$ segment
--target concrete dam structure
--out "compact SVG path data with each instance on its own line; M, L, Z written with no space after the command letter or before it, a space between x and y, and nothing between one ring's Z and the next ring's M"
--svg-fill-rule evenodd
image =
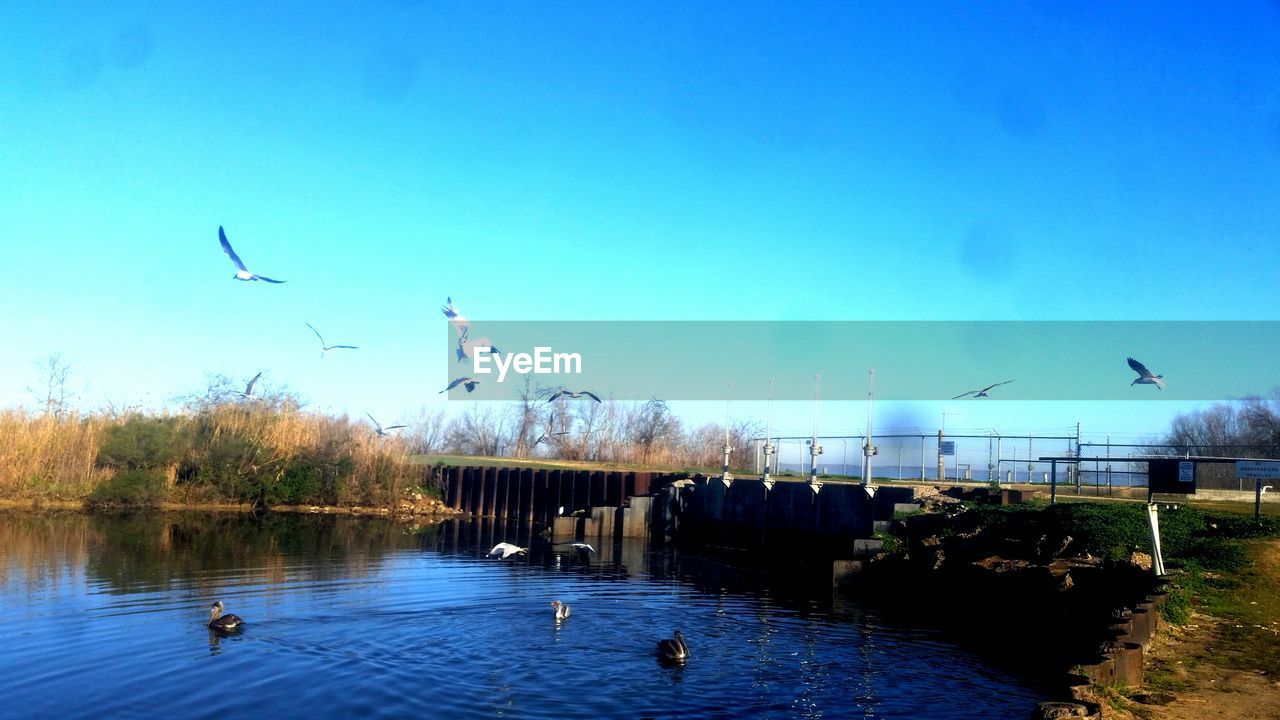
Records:
M645 537L658 542L683 542L763 550L804 551L811 559L852 560L879 549L871 534L893 518L895 511L915 510L915 488L828 482L816 486L802 480L735 479L726 484L721 478L680 473L491 467L443 467L444 500L449 507L476 517L505 520L519 538L550 530L553 536L605 543L621 537Z

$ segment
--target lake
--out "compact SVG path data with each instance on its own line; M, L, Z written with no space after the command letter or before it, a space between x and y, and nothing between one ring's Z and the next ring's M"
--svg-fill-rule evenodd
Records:
M800 582L733 561L625 541L583 561L559 547L535 545L528 556L506 561L483 557L503 527L459 521L423 526L345 516L197 514L108 517L66 513L0 513L0 718L157 717L721 718L1024 718L1046 691L1002 662L968 651L946 628L919 626L835 594L820 581ZM693 656L682 667L663 664L655 655L655 642L681 628ZM217 598L246 622L241 632L220 637L206 628L209 604ZM557 623L549 603L555 598L571 605L572 617Z

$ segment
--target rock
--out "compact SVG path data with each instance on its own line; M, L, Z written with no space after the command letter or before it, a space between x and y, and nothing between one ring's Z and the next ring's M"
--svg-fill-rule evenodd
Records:
M1031 716L1031 720L1056 720L1064 718L1090 718L1097 719L1101 717L1100 712L1091 709L1084 704L1067 702L1051 702L1040 702Z
M1130 555L1129 562L1144 571L1151 571L1153 564L1152 558L1149 554L1136 551Z

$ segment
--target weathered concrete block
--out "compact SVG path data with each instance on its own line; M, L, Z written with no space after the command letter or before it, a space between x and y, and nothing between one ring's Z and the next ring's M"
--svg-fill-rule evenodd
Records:
M893 521L891 520L875 520L873 523L873 532L888 532L892 529Z
M893 503L893 514L904 513L917 513L921 511L921 509L919 505L915 503Z
M653 509L653 497L634 497L630 499L630 505L623 510L623 518L622 537L647 538L650 533L650 525Z
M861 574L863 567L863 563L859 560L834 560L832 567L832 575L833 587L838 587L857 578Z
M1131 616L1132 630L1130 641L1141 645L1144 649L1149 646L1151 638L1151 619L1152 613L1143 607L1139 607L1134 609Z
M1111 654L1114 665L1114 680L1116 684L1122 685L1133 688L1141 687L1143 683L1143 648L1139 643L1128 642L1115 648Z
M854 557L861 558L869 557L881 551L883 547L883 541L876 539L855 539L853 545Z
M577 518L559 516L554 518L552 525L552 532L554 538L569 537L576 538L576 528Z

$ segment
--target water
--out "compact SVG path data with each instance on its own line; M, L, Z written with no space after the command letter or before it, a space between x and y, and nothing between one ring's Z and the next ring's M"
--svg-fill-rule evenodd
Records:
M520 560L504 562L481 557L499 531L469 523L417 528L385 521L316 516L166 516L124 518L0 514L0 717L327 717L700 718L733 717L815 718L1022 718L1045 693L1028 679L998 669L952 643L942 631L886 621L874 610L739 566L627 542L584 563L543 546ZM214 598L247 620L243 632L222 638L207 630L207 607ZM693 657L682 667L657 661L655 642L682 628ZM552 618L551 599L569 603L573 616L560 624Z

